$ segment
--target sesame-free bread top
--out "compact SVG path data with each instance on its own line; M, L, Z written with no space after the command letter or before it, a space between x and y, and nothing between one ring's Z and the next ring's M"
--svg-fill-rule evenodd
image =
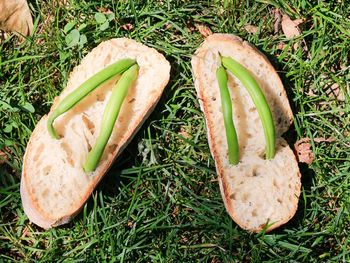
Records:
M293 152L281 136L289 127L293 120L293 116L284 87L278 75L266 57L251 45L236 36L228 34L213 34L205 39L192 58L192 67L196 91L206 122L208 138L211 153L215 161L221 193L226 209L235 222L243 228L250 231L257 232L263 229L268 224L267 232L289 221L296 211L301 188L299 167ZM276 156L271 160L265 160L265 154L266 142L260 117L252 100L246 89L239 80L228 72L228 84L232 98L233 112L233 117L239 141L240 161L238 165L230 165L228 158L228 149L221 105L220 92L216 77L216 71L220 64L220 55L231 57L247 68L257 81L262 89L271 110L276 128L277 141L276 146Z
M105 173L106 173L113 161L129 142L153 109L158 101L169 79L170 66L167 60L155 50L133 40L122 38L105 41L92 50L71 73L66 87L55 100L49 114L53 111L62 99L82 84L86 80L105 67L121 59L128 58L135 59L140 67L138 78L130 89L124 101L111 136L107 144L101 160L95 171L90 173L84 173L83 166L89 151L94 144L101 129L101 123L103 112L111 94L112 89L120 76L117 76L103 84L85 98L70 110L56 119L54 126L61 138L57 140L50 136L47 129L47 116L43 117L38 123L31 136L24 156L21 183L21 194L24 211L32 222L46 229L55 226L66 223L79 211Z

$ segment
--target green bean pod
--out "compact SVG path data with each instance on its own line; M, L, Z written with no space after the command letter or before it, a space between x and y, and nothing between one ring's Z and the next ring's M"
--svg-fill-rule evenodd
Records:
M100 71L91 77L82 84L72 92L65 97L56 108L49 116L47 126L49 133L53 138L59 139L59 136L53 126L55 119L70 109L100 85L115 76L122 73L136 63L136 61L132 59L122 59L117 62L110 65Z
M86 161L83 167L85 172L90 172L94 171L98 164L101 158L106 145L111 135L121 108L123 102L127 94L128 90L136 79L138 75L139 66L136 64L131 67L125 72L124 72L119 80L113 89L111 96L107 104L103 114L100 133L97 138L96 143L88 154Z
M228 147L229 163L234 165L238 164L239 160L239 148L237 135L234 124L232 116L232 103L230 93L227 84L228 79L227 78L227 74L225 68L221 66L217 69L216 74L219 86L221 99L222 111L224 120L224 124L225 128Z
M222 57L221 60L224 67L228 69L231 73L239 79L245 87L250 95L256 107L260 117L263 126L266 142L266 158L270 159L274 158L276 149L276 133L274 124L272 114L266 99L258 83L246 68L233 59L228 57Z

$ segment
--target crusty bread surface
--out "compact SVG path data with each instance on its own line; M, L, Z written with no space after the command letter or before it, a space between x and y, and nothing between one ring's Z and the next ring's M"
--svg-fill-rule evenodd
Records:
M56 119L54 126L62 138L58 140L51 138L47 130L47 114L39 121L31 136L24 156L21 183L21 194L24 211L32 222L46 229L69 222L80 210L98 183L111 165L113 161L124 148L156 105L169 79L170 66L167 60L155 50L133 40L122 38L105 41L92 50L71 73L66 87L55 100L49 114L53 111L62 99L90 77L107 66L123 58L135 59L140 67L138 78L130 89L124 101L111 136L107 144L101 160L96 170L90 173L84 173L83 166L89 151L94 144L100 131L103 112L108 101L115 83L120 76L117 76L103 84L70 110Z
M258 232L265 228L269 231L289 221L296 212L301 187L299 167L293 152L281 135L287 131L293 120L293 116L284 87L278 75L266 57L251 45L236 36L228 34L213 34L207 38L192 57L192 67L197 94L206 122L209 145L211 153L215 161L221 193L226 209L234 221L242 228L254 232ZM232 99L234 121L239 141L240 161L238 165L230 165L228 159L228 149L221 107L221 101L219 88L216 77L216 71L220 64L220 55L233 58L249 70L261 87L271 109L276 129L277 140L276 155L272 160L265 159L265 152L266 142L262 125L260 118L252 100L246 89L236 77L228 72L228 84Z

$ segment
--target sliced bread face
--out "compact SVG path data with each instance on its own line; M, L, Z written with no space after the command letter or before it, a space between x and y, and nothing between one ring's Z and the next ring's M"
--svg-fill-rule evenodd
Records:
M215 34L208 37L194 55L192 59L192 66L196 91L203 112L205 116L210 149L215 162L218 175L220 188L226 209L235 222L243 228L251 231L258 232L268 225L267 232L287 222L296 212L301 185L299 168L293 152L281 136L287 131L293 120L292 112L282 83L278 75L266 57L255 48L234 35L224 34ZM216 76L216 71L220 64L220 55L231 57L248 69L260 85L271 109L276 128L277 140L277 149L275 158L271 160L265 160L265 152L266 142L260 117L252 100L246 89L236 77L228 72L228 84L232 99L234 121L239 141L240 161L238 165L230 165L228 158L228 149L221 106L220 92Z
M100 162L95 171L90 173L84 173L83 166L90 148L94 145L101 128L102 115L118 76L108 81L95 90L69 111L56 119L54 126L61 138L57 140L50 136L46 127L47 123L47 116L43 117L38 123L28 143L23 162L23 167L21 183L21 194L24 210L31 221L45 229L62 224L67 223L81 208L112 163L129 142L153 109L158 101L169 79L170 66L167 60L155 50L130 39L120 38L103 42L90 52L72 72L66 87L62 92L60 96L56 98L49 114L53 111L60 101L91 76L111 64L125 58L135 59L140 67L138 78L130 89L124 101L113 131Z

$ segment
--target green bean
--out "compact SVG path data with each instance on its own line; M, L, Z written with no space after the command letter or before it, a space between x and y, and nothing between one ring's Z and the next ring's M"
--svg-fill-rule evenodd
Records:
M121 108L123 102L127 94L128 90L133 83L136 79L138 75L139 66L136 64L131 67L125 72L124 72L112 91L112 93L104 111L101 124L101 130L99 134L95 144L91 150L88 154L84 167L85 172L90 172L94 171L98 164L101 158L106 145L110 137L114 127Z
M231 72L240 80L247 90L251 97L256 107L260 117L263 126L266 142L266 158L270 159L274 158L276 149L275 150L276 142L276 134L272 114L266 99L258 83L246 68L233 59L228 57L222 57L221 59L223 66Z
M122 59L117 62L110 65L100 71L91 77L82 84L76 89L65 97L60 103L54 111L50 114L48 119L47 126L49 133L53 138L59 139L59 136L53 126L55 119L70 109L95 89L103 83L115 76L122 73L136 63L136 61L132 59Z
M239 160L239 148L237 136L232 116L232 105L230 93L227 84L227 76L225 68L221 66L217 69L216 74L219 86L221 98L222 111L224 119L224 124L225 128L228 147L229 163L234 165L238 164Z

